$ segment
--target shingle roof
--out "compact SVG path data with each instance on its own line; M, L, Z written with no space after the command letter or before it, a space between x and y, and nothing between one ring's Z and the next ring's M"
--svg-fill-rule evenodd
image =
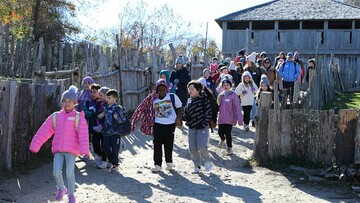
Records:
M215 20L220 26L222 21L255 21L268 20L272 21L279 20L324 20L329 19L335 20L356 19L360 19L360 8L355 6L350 5L333 0L275 0L257 6L235 12L219 18Z

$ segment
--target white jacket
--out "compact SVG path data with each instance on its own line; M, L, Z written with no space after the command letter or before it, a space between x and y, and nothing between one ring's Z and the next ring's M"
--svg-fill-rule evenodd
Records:
M247 88L244 83L245 82L241 82L237 87L236 86L235 93L240 96L241 102L241 106L246 106L253 105L255 98L254 100L255 95L258 90L258 89L257 85L253 82L252 81L252 86L250 85L249 84ZM248 76L251 78L252 78L250 73L247 71L245 71L242 76L242 81L244 81L244 76Z

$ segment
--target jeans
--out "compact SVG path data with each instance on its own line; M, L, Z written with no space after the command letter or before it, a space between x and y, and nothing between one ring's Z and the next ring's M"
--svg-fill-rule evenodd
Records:
M64 152L57 152L59 153L55 153L53 161L53 172L55 179L56 185L58 189L64 189L64 183L62 173L63 163L65 158L66 164L66 176L68 184L68 191L70 195L73 195L75 191L75 171L74 173L75 167L75 160L76 156L72 154Z
M189 128L189 135L188 139L189 143L189 149L192 160L195 166L195 167L199 167L201 165L201 161L205 162L210 161L210 157L208 149L209 141L209 127L207 127L203 129L196 130Z
M232 129L233 126L230 124L219 124L218 132L221 139L221 140L225 140L226 138L226 141L227 147L231 148L232 146L232 137L231 133Z
M104 133L103 140L103 151L105 155L112 164L112 165L117 166L119 165L119 157L118 159L120 148L121 139L120 135L105 135Z
M170 124L168 125L155 123L154 126L154 137L153 141L154 147L154 157L153 155L155 165L161 166L162 162L162 147L164 144L165 159L166 163L172 163L172 156L174 139L175 125L176 124Z

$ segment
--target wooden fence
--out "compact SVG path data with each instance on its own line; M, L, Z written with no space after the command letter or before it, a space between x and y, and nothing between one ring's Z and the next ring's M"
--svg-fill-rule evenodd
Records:
M60 109L60 101L65 81L58 81L59 84L38 85L12 80L4 81L3 79L0 83L0 168L6 167L9 171L17 164L26 162L30 158L29 145L33 136L44 121L51 113ZM51 149L51 143L47 142L43 148L47 149Z
M338 166L356 163L360 163L360 133L355 133L360 131L360 124L357 111L352 109L348 110L340 110L337 116L333 111L315 110L306 111L304 110L274 110L264 106L259 108L256 127L256 135L255 142L254 157L260 164L264 164L268 163L272 160L284 157L294 157L320 164L332 165L334 162Z

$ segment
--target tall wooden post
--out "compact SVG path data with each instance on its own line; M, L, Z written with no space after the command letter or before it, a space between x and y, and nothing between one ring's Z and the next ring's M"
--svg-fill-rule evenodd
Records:
M119 98L121 105L124 105L123 89L122 76L122 66L120 65L121 63L121 50L119 38L119 36L117 33L116 38L117 48L119 64L118 75L119 73L118 89L120 96L119 94Z

